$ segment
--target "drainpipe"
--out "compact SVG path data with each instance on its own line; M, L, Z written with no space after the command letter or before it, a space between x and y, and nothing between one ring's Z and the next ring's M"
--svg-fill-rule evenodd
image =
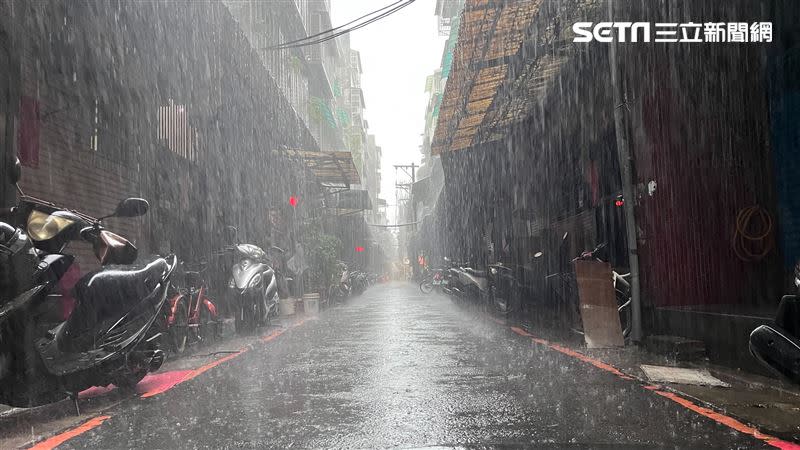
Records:
M641 341L643 332L642 331L641 296L639 270L637 231L635 213L635 205L636 201L632 178L632 156L629 143L628 127L629 123L626 113L628 109L623 88L623 81L617 53L617 44L613 38L609 45L609 59L611 78L613 87L614 117L619 165L621 169L621 178L623 190L627 245L629 253L629 259L631 278L631 310L632 314L631 339L635 342ZM609 0L609 21L613 21L614 1Z

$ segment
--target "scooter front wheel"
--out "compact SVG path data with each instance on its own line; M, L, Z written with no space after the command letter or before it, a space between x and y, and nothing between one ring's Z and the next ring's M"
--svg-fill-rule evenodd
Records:
M235 323L236 331L239 333L243 333L251 331L255 328L256 317L255 304L248 302L243 302L247 304L240 305L236 314Z

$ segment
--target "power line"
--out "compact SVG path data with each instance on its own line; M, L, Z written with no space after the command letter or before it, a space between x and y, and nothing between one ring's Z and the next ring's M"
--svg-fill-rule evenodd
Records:
M276 49L283 49L303 47L322 43L364 27L381 19L386 17L411 4L414 0L410 0L405 3L399 5L363 23L317 40L304 42L297 44L276 47Z
M369 226L383 228L395 228L400 227L413 226L420 223L420 221L416 221L414 222L407 223L393 224L384 225L380 224L366 224Z
M322 43L364 27L390 15L408 6L416 0L408 0L404 2L400 1L375 11L362 17L367 17L372 15L387 8L392 8L364 22L357 25L318 39L312 40L306 40L313 37L312 36L302 39L273 46L268 48L276 50L303 47ZM315 36L325 35L346 25L342 26L316 34ZM360 18L351 22L351 23L362 19Z
M302 38L291 41L284 42L270 48L276 48L290 45L305 41L327 34L331 32L336 31L361 20L372 15L385 10L389 8L397 5L401 3L406 0L399 0L396 2L388 5L384 7L377 10L372 11L364 15L344 24L334 28L320 32L319 33Z

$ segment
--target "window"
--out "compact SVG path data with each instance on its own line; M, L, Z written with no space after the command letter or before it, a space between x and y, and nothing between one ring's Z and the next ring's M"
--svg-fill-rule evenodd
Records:
M197 161L198 155L198 147L199 135L197 129L190 125L190 119L185 105L175 103L174 99L169 99L166 105L159 107L158 116L158 138L168 149L181 156L191 161Z

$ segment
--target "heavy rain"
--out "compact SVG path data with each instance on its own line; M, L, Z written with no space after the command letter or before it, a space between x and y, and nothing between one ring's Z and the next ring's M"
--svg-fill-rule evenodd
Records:
M0 0L0 448L449 448L800 448L800 176L800 2L787 0Z

